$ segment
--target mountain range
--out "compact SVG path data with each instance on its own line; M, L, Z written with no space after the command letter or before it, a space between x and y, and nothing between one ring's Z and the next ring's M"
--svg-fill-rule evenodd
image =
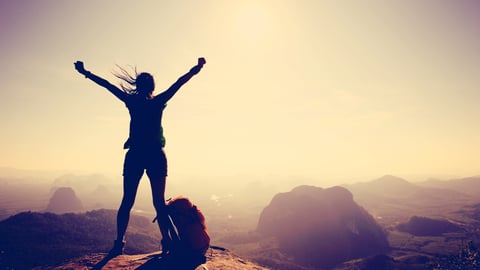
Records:
M199 204L206 217L213 244L225 246L241 256L273 269L312 269L315 262L307 260L316 257L317 243L329 243L349 256L340 255L326 266L336 269L368 269L368 265L393 265L399 269L425 269L416 267L438 263L448 265L454 262L467 265L462 269L470 269L464 257L458 257L459 252L470 253L479 242L480 217L479 176L446 181L432 180L413 183L399 177L387 175L374 180L330 188L310 186L299 186L289 191L279 192L268 199L257 192L254 200L245 200L246 193L239 197L235 192L227 196L198 197ZM44 211L56 190L64 184L88 181L90 189L73 189L76 195L90 209L103 194L118 201L119 195L112 192L112 187L98 183L92 186L92 179L69 176L56 181L49 187L9 180L0 178L5 189L0 190L0 213L10 217L0 223L0 264L13 265L20 269L26 269L35 265L58 265L58 259L63 260L105 252L111 247L115 226L115 210L97 210L84 213L55 215L51 213L26 212L18 213L20 209L29 210L29 201L38 205L30 209L36 211ZM159 239L158 229L147 218L137 217L129 230L130 238L127 252L131 254L145 254L158 249ZM380 231L384 232L388 246L380 245L376 251L358 255L353 253L366 245L362 244L352 249L339 243L348 243L354 247L349 237L360 235L362 221L379 237L366 239L382 239ZM281 233L282 225L298 234L296 238ZM344 233L318 233L330 227L337 228ZM110 199L97 203L97 207L106 204L117 206ZM41 203L34 196L43 193ZM94 176L96 180L103 181L101 177ZM21 198L18 204L15 198Z

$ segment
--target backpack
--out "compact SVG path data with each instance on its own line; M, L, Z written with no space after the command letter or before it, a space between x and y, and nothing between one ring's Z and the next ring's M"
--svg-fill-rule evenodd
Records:
M200 210L188 198L180 196L170 200L167 203L167 210L178 235L181 249L187 253L200 255L204 256L210 245L210 237L207 230L205 222L205 218Z

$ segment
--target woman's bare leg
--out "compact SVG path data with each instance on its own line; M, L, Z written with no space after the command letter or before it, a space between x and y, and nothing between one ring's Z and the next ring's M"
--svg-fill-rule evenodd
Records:
M123 241L125 235L129 220L131 210L134 204L137 191L140 180L142 175L134 177L124 177L123 196L122 201L117 214L117 241Z
M169 245L171 246L172 240L176 240L177 236L173 228L167 212L165 201L165 191L166 177L150 177L150 183L151 185L153 202L157 215L158 226L162 236L162 245L168 245L161 248L164 249L168 249L162 251L168 251Z

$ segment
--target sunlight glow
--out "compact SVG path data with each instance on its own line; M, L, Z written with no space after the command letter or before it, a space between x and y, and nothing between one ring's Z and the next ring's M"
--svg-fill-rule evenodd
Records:
M271 17L271 10L268 9L268 6L263 5L258 2L248 2L241 6L238 10L235 15L234 20L234 28L238 32L239 36L243 38L247 42L257 42L261 37L265 36L270 29Z
M198 56L206 57L207 64L200 74L187 83L168 105L163 118L169 162L169 176L173 179L209 179L213 182L229 179L313 179L323 183L341 178L371 178L386 174L409 176L466 176L478 174L480 130L479 53L480 36L474 31L480 17L475 15L475 5L467 11L464 5L434 1L366 1L371 4L337 1L250 0L240 1L181 1L129 2L129 8L106 1L46 1L11 1L0 9L0 20L2 39L0 56L6 68L0 75L4 87L0 94L0 121L2 125L0 166L47 170L73 170L108 173L120 178L125 151L121 148L128 134L129 111L109 93L77 74L73 68L73 61L83 60L89 70L114 83L118 82L111 73L116 64L134 66L155 76L157 93L166 89L193 66ZM451 14L462 14L461 20Z

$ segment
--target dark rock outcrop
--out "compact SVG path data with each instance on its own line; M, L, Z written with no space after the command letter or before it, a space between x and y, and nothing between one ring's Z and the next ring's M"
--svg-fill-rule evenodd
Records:
M79 212L83 210L83 205L79 198L76 195L73 189L69 187L61 187L56 190L51 198L47 207L45 211L54 213L58 214L67 213Z
M352 259L380 254L388 250L388 243L385 233L368 212L354 202L352 194L346 189L341 187L335 187L326 189L310 186L300 186L289 192L277 194L263 211L258 224L257 231L266 236L274 236L278 241L280 250L294 257L295 261L300 264L319 268L330 268L342 262Z
M437 236L441 235L445 233L462 231L462 228L459 226L446 220L433 219L425 217L414 216L409 219L407 223L398 224L397 229L400 231L407 232L413 235L418 236Z

